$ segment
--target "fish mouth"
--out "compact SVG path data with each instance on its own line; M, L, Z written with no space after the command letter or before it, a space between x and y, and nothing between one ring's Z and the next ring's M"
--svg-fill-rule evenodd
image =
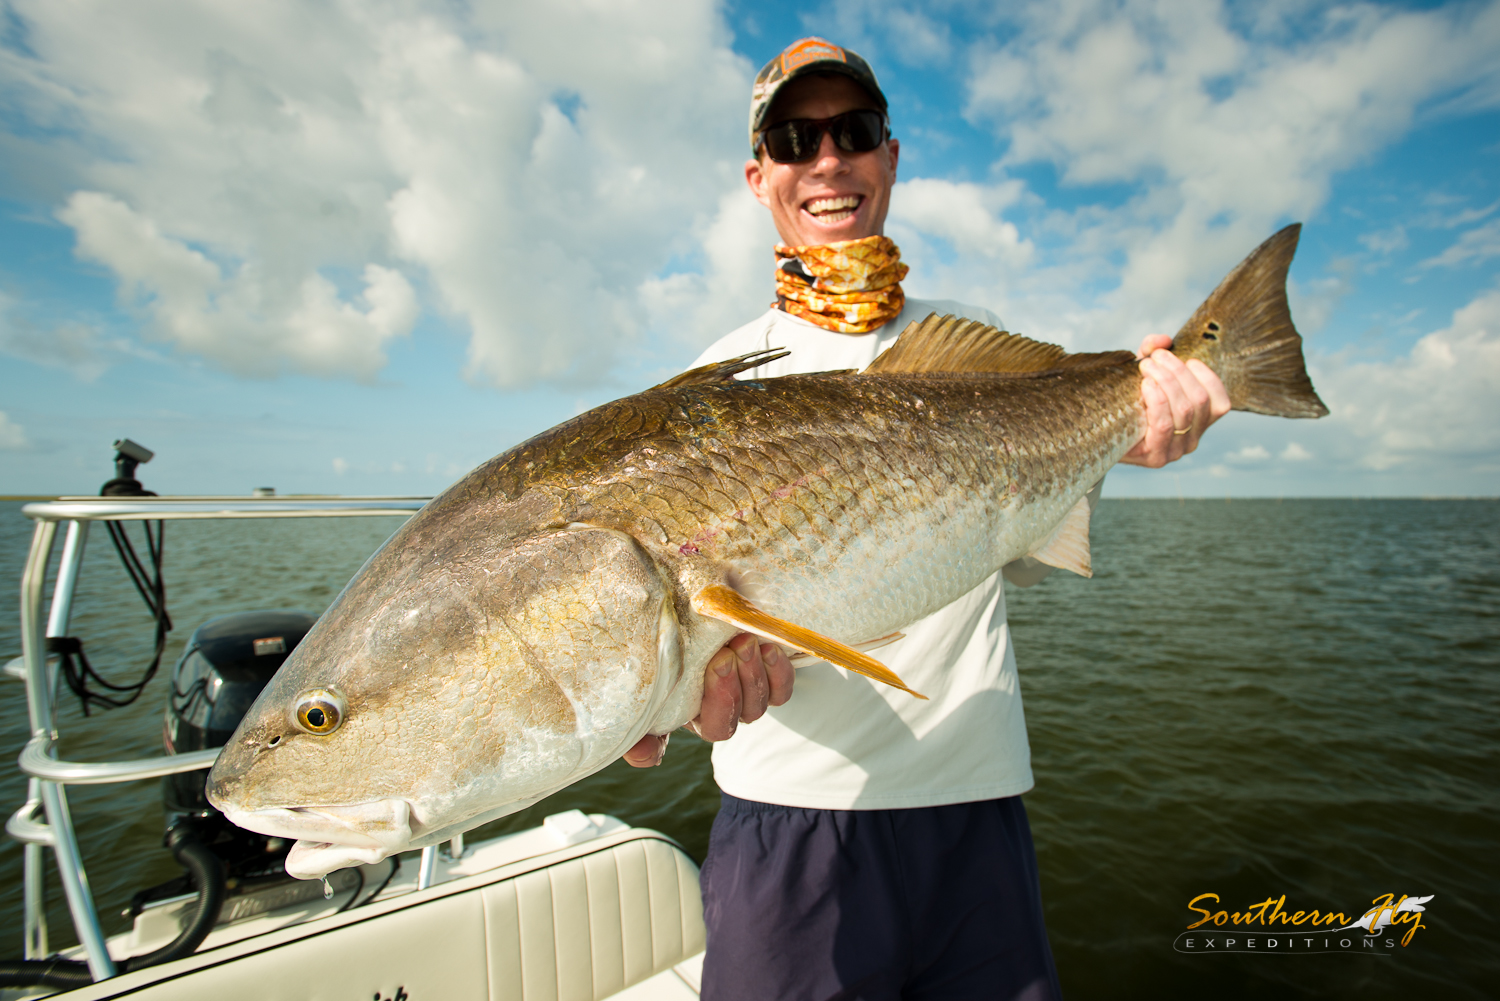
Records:
M236 826L262 834L296 840L285 862L286 873L298 879L319 879L340 868L362 864L372 864L408 848L413 840L411 804L406 799L386 798L359 804L347 805L246 810L223 809L226 818Z

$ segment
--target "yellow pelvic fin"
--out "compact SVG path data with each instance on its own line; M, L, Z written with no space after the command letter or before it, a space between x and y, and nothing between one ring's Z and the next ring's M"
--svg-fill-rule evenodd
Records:
M851 644L852 648L864 654L888 645L904 637L905 633L897 632L876 639L860 643ZM795 668L811 662L815 662L819 659L808 653L799 652L790 656L789 659Z
M1086 495L1072 507L1047 540L1029 555L1040 562L1057 568L1071 571L1085 577L1092 577L1089 532L1091 510Z
M865 374L924 373L1031 373L1118 363L1123 359L1133 360L1134 356L1127 352L1070 354L1060 347L1001 330L970 319L933 313L924 320L910 324L893 344L864 370Z
M854 648L802 627L767 614L731 588L721 585L708 585L692 597L691 606L698 614L727 622L745 631L760 635L830 663L897 688L922 700L927 697L908 688L896 674L874 659Z
M739 373L787 356L791 351L778 348L759 350L721 361L707 364L681 373L651 388L660 389L694 385L711 385L728 383Z

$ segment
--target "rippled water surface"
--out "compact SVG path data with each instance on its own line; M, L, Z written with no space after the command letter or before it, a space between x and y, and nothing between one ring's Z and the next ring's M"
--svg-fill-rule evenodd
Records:
M1499 983L1500 825L1500 504L1492 501L1104 501L1094 523L1095 578L1058 574L1038 588L1008 593L1038 785L1026 798L1038 847L1051 940L1068 997L1489 997ZM175 523L168 528L169 605L178 624L166 660L174 661L192 628L212 614L280 606L320 612L398 519ZM1288 907L1362 913L1378 894L1435 895L1411 944L1371 954L1184 955L1172 945L1191 919L1186 902L1211 891L1231 910L1286 894ZM479 837L535 824L548 813L580 806L672 834L701 859L717 801L704 744L678 735L662 768L642 773L617 764L528 811L475 832ZM160 785L147 781L121 787L77 787L71 795L92 885L109 932L127 927L119 913L135 890L177 874L161 837ZM95 665L122 679L146 662L151 625L102 531L92 535L71 632L84 639ZM85 719L66 699L61 716L65 755L78 759L156 754L165 684L158 679L138 705ZM0 849L0 959L20 956L20 848L6 839ZM0 504L0 557L10 609L31 532L18 504ZM25 741L26 717L20 683L0 686L0 728L9 761ZM24 800L25 785L13 768L0 773L0 806L7 814ZM56 884L50 914L54 947L73 940ZM0 622L0 658L20 652L13 611Z

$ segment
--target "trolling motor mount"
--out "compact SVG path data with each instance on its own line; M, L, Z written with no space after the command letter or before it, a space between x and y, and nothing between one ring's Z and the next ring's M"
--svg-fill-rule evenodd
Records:
M145 490L135 476L138 465L149 462L154 456L154 452L128 438L114 441L116 476L101 487L100 496L157 496L154 492Z

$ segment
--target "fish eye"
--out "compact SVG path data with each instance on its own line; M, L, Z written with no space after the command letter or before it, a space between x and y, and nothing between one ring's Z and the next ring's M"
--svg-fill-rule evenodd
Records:
M314 735L327 735L339 728L346 714L345 702L340 694L330 689L311 689L298 694L293 706L293 716L299 728Z

